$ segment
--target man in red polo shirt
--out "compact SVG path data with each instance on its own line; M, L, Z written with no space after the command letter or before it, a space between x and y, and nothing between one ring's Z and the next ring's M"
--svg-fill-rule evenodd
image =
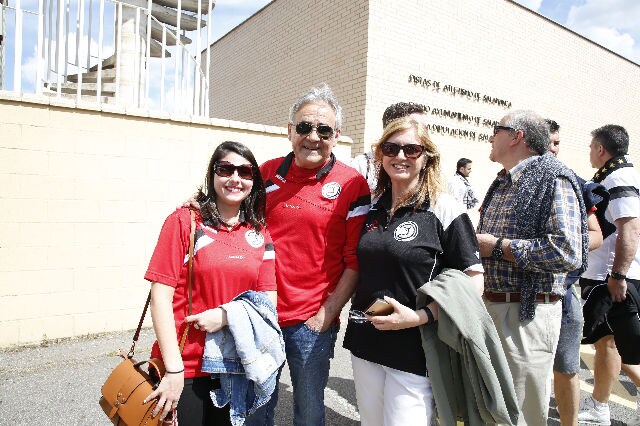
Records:
M332 152L341 130L341 108L327 84L312 88L291 106L288 127L288 137L292 144L292 152L286 156L268 161L260 167L267 191L266 222L275 244L278 294L278 316L285 340L285 346L293 387L295 425L321 425L325 423L324 392L328 379L330 359L333 355L338 328L337 321L341 310L352 294L358 279L356 249L364 221L370 205L370 192L365 179L354 169L337 160ZM277 396L271 400L270 408L275 407Z

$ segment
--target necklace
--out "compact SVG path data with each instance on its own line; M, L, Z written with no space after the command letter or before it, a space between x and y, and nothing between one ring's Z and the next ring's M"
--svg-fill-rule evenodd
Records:
M236 225L239 221L239 215L235 215L235 216L228 219L220 218L222 219L222 223L229 229Z

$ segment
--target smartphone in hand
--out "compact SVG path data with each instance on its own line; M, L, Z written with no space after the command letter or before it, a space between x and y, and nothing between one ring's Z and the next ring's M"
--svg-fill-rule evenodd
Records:
M383 299L377 298L369 306L365 311L366 314L372 316L385 316L393 313L394 309L392 305L387 302Z

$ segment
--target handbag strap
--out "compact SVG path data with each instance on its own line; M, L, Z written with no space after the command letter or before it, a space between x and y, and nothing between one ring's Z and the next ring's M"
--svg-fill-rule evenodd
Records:
M190 239L189 248L188 271L188 315L192 315L192 291L193 269L193 256L195 240L195 233L196 227L195 214L194 210L190 210ZM150 290L142 313L135 333L134 333L132 345L127 355L128 358L132 358L134 354L135 346L139 337L142 325L151 300L151 290ZM182 353L186 342L186 338L189 330L189 323L187 323L180 342L180 353Z
M188 315L192 315L192 293L193 271L193 257L195 238L196 223L195 220L195 212L192 210L190 210L191 221L190 240L189 250L188 269ZM190 327L190 323L186 323L186 326L180 342L180 353L182 353L186 342L186 338Z

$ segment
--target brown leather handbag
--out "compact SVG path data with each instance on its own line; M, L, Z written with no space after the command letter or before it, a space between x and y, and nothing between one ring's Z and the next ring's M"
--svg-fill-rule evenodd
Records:
M150 400L144 405L143 400L150 395L158 385L165 372L163 361L155 358L137 362L133 357L135 348L151 297L150 291L133 339L132 346L127 354L120 354L124 359L111 373L102 387L102 396L98 403L114 425L123 426L157 426L168 423L159 421L159 415L154 418L150 417L157 404L157 399ZM188 314L192 314L192 280L193 256L195 233L195 213L191 211L191 225L188 270L188 295L189 303ZM190 325L187 324L180 342L180 352L182 353ZM147 364L151 367L147 371L143 367ZM173 416L173 423L175 423L176 416L174 411Z

